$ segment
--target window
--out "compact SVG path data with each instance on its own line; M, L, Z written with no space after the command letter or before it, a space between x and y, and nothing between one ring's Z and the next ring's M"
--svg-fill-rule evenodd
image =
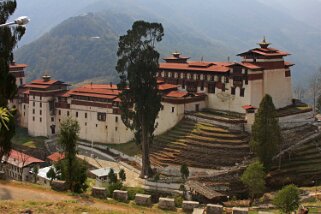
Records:
M106 121L106 113L99 113L101 112L97 113L97 120L100 121Z
M42 122L42 118L40 116L39 121Z
M25 117L25 113L24 111L24 115Z
M115 131L118 131L118 127L115 127Z
M96 124L96 127L98 127L98 124Z
M54 117L51 117L51 122L54 122Z
M210 81L214 81L214 75L211 75L210 77Z
M20 81L20 85L23 85L23 79L21 78L18 80Z
M62 119L57 120L60 122L61 120Z
M234 95L235 95L235 91L236 89L237 88L233 87L231 89L231 94Z
M185 80L183 80L182 83L182 88L185 89Z
M229 83L229 77L225 77L225 83Z
M172 113L175 112L175 107L172 107L171 111Z
M35 102L33 102L33 107L35 107Z
M204 82L202 81L201 83L200 90L203 91L204 91Z
M85 118L87 118L87 113L85 113Z
M200 80L200 74L197 74L197 80Z
M42 96L40 96L40 100L42 100Z
M35 95L33 95L33 99L35 99Z
M24 104L23 107L24 111L26 108L26 106Z
M33 121L35 121L35 117L33 115Z
M41 111L40 109L39 114L42 115L42 110Z
M67 116L71 115L70 114L68 110L67 112Z
M59 109L58 114L61 115L61 110L60 111Z
M85 126L87 126L87 122L85 122Z
M208 93L215 93L215 83L209 83L208 86Z
M39 106L40 104L40 108L42 108L42 103L40 101Z
M35 109L33 109L33 114L35 114Z
M118 122L118 117L116 115L115 120L115 122Z
M78 118L78 112L76 112L76 118Z
M240 96L243 97L244 97L245 89L246 88L241 88L240 92Z

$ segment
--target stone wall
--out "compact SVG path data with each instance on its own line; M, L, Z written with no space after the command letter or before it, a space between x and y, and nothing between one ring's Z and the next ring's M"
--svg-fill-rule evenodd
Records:
M207 214L222 214L223 212L223 206L221 205L211 204L207 204L206 211Z
M67 185L65 181L55 180L53 180L51 184L51 188L56 191L67 191L68 189Z
M199 205L199 202L195 201L183 201L182 206L183 211L188 212L190 212L194 210L195 207L196 209Z
M136 194L135 197L135 202L137 205L146 206L151 206L151 195L141 194Z
M100 198L102 199L107 198L107 193L105 188L99 187L93 187L92 190L92 196L96 198Z
M232 212L232 214L248 214L249 209L247 208L245 208L233 207Z
M118 201L124 201L122 202L127 201L128 201L128 193L127 191L115 190L114 190L113 194L113 198Z
M170 210L174 210L175 208L175 202L173 198L164 198L160 197L159 200L158 207L162 209Z

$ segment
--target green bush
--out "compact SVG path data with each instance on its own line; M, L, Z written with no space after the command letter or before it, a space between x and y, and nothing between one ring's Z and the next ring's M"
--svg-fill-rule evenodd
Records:
M128 192L128 200L134 200L135 198L135 196L138 192L138 194L142 194L144 193L144 189L143 189L139 187L126 187L122 189L129 191Z
M184 200L183 196L179 195L178 195L174 197L175 206L178 208L181 208L182 206L183 200Z
M284 213L291 213L291 212L296 210L299 206L299 190L295 185L291 184L284 187L277 193L273 201L273 204L277 207Z
M123 185L121 182L115 182L117 183L112 183L107 185L106 192L107 190L107 195L108 197L112 197L113 191L116 190L121 190Z

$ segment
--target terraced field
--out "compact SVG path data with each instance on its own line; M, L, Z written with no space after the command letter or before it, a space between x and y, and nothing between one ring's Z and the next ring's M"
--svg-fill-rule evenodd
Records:
M240 163L249 156L249 147L248 145L249 137L247 133L237 131L233 131L207 123L195 122L184 118L178 125L169 131L155 138L154 143L151 148L151 153L150 157L153 165L158 166L178 165L185 164L191 167L218 169L224 167L234 166L236 163Z
M278 163L276 163L269 176L269 183L276 185L291 183L295 183L301 185L311 185L312 181L316 181L321 182L321 136L305 144L299 146L286 155L283 156L281 161L280 168Z

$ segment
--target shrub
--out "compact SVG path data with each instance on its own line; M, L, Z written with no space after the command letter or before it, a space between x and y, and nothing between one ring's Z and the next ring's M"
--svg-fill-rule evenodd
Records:
M183 200L184 200L183 196L179 195L178 195L174 197L175 206L179 208L183 207L182 206Z
M109 197L112 197L113 191L116 190L121 190L123 185L121 182L115 182L117 183L112 183L108 184L106 189L107 193L108 198Z
M291 184L284 187L277 193L273 201L273 204L277 207L283 212L285 213L289 213L295 210L299 207L299 190L295 185Z
M134 200L135 198L135 196L137 193L142 194L144 193L144 189L143 189L139 187L125 187L127 188L123 188L128 191L128 200Z

